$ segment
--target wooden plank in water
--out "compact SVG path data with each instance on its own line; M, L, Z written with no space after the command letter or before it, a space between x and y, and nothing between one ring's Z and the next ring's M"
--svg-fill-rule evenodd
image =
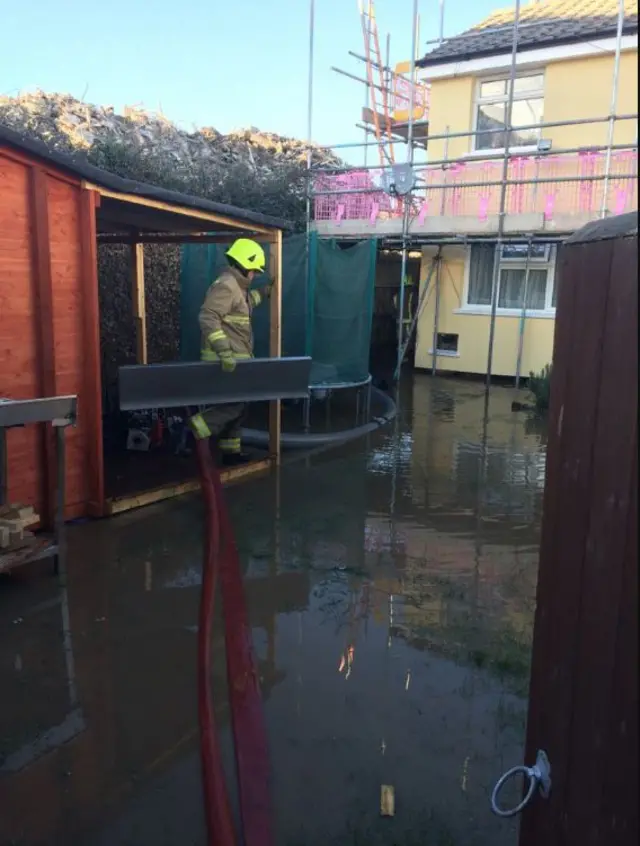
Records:
M141 507L153 504L199 490L200 484L198 480L191 480L178 484L169 484L131 495L107 499L106 510L107 516L111 516ZM231 484L267 471L272 467L272 460L268 458L250 462L242 466L231 468L221 471L221 480L224 485Z

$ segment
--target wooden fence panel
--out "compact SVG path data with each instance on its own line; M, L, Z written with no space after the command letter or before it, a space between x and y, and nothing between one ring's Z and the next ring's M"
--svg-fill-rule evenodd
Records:
M609 247L613 252L606 310L602 316L604 326L600 375L594 381L592 393L597 393L598 404L591 483L587 492L590 508L584 550L579 628L573 696L575 704L570 743L571 750L570 771L580 773L580 778L568 778L566 799L567 833L572 841L589 846L603 842L599 819L593 815L601 800L603 772L609 731L609 710L616 655L616 638L623 582L627 523L632 492L634 447L637 428L637 285L629 283L637 246L630 238L612 242L602 242L598 249Z
M537 749L545 749L552 763L553 787L549 800L536 800L523 816L520 846L593 846L614 843L613 833L626 832L614 842L632 844L637 836L637 809L627 788L622 789L613 749L631 781L630 765L637 766L620 742L621 731L630 738L637 736L637 644L623 643L637 627L637 592L628 563L629 550L637 546L634 487L637 480L637 246L637 215L588 226L563 248L554 351L547 466L526 758L535 761Z

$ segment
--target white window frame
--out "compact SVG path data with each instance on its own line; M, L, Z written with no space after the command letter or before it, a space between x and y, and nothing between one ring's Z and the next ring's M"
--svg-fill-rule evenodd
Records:
M551 244L547 244L547 259L535 258L529 258L529 270L547 269L547 281L545 293L545 307L541 309L526 308L527 317L555 319L556 309L552 304L554 287L556 276L557 247ZM470 304L468 300L472 249L469 246L465 260L464 283L462 306L454 311L455 314L478 315L491 315L491 305ZM504 259L500 257L500 268L526 270L527 263L525 259ZM523 308L503 308L498 306L496 312L498 317L521 317ZM499 297L499 283L497 293Z
M478 113L479 107L484 104L492 104L500 102L508 103L509 81L509 75L501 74L479 77L476 80L473 104L472 128L474 134L471 138L471 149L468 155L472 157L489 157L494 156L499 157L500 153L504 153L504 147L498 148L477 148ZM544 104L546 81L544 68L531 68L517 74L516 79L525 78L533 76L542 76L542 88L519 93L514 92L514 101L532 99L542 99ZM481 98L480 93L482 84L491 82L505 82L505 94L500 97L496 96ZM509 153L530 153L537 150L537 144L509 147ZM538 130L540 138L543 130Z

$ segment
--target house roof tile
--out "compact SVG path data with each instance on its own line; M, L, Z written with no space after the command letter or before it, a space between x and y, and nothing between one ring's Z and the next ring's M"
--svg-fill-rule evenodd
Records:
M616 35L618 0L542 0L523 5L520 12L519 51L577 42ZM514 11L512 7L493 13L480 23L460 35L450 38L427 54L417 63L419 67L456 62L510 52L512 47ZM624 34L638 33L638 0L625 0Z

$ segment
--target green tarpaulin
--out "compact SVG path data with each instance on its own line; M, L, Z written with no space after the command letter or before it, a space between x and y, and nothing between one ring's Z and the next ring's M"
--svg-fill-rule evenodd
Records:
M313 233L310 239L309 264L309 284L307 280L306 235L294 235L283 240L282 343L284 356L311 355L313 360L312 377L313 384L362 382L368 377L375 276L376 245L374 240L361 242L344 250L335 241L321 240ZM198 313L208 288L226 265L225 244L183 245L181 271L181 359L198 360L200 356L200 337L198 325ZM255 356L267 357L269 353L269 308L265 303L254 311L253 322ZM254 285L259 288L261 283L259 278Z

